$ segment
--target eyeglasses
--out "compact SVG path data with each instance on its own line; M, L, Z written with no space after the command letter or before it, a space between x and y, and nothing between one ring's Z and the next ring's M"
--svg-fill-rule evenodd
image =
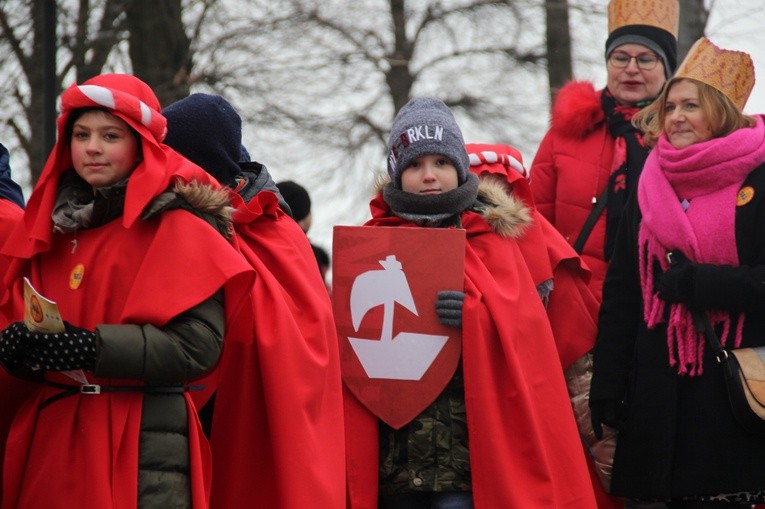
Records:
M644 53L634 56L628 54L620 51L613 51L608 59L608 63L617 68L626 68L634 58L639 69L646 70L654 69L659 61L659 57L653 53Z

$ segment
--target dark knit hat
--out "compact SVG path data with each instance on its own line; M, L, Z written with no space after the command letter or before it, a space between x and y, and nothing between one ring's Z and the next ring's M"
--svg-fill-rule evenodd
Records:
M402 171L416 158L427 155L443 155L451 160L457 171L459 184L463 184L467 177L469 162L462 133L451 111L441 100L430 97L412 99L399 111L393 123L388 144L388 172L394 185L400 188Z
M643 45L657 54L664 64L665 76L668 78L673 75L677 66L677 39L679 19L679 5L677 0L610 0L608 8L608 26L609 34L605 46L606 50L605 55L607 59L616 48L622 45L631 43Z
M643 45L657 54L664 64L665 76L668 78L673 75L677 66L677 40L669 33L661 29L655 27L642 25L633 25L619 28L612 33L608 38L606 42L606 58L618 47L625 44L631 43Z
M308 191L302 186L292 181L283 181L276 184L282 196L289 206L292 212L292 216L295 221L299 221L305 218L311 211L311 201Z
M168 134L163 142L185 157L201 167L224 185L233 185L236 177L240 172L239 161L241 157L242 143L241 118L228 101L219 96L200 93L195 93L168 106L162 112L168 122Z

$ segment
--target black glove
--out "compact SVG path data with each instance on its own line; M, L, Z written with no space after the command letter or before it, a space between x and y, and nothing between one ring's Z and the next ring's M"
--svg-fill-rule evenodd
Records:
M14 322L4 329L0 335L0 364L9 371L14 371L24 366L27 356L27 352L24 347L26 342L30 341L28 335L29 331L24 322Z
M454 291L448 290L438 292L437 299L435 304L436 308L436 312L440 323L444 325L456 328L461 328L462 324L462 310L464 301L465 293L461 291Z
M64 371L80 369L91 370L95 368L97 334L93 331L72 326L71 324L65 322L65 331L61 333L46 333L30 332L28 364L32 367L36 366L45 370Z
M604 399L594 400L590 399L589 403L592 427L596 438L600 440L603 434L602 429L602 425L606 425L617 430L622 430L626 425L624 418L624 405L619 401L615 399Z
M658 279L656 283L656 288L660 298L669 303L690 303L693 296L694 286L694 271L695 265L689 260L679 251L673 251L671 254L671 265Z

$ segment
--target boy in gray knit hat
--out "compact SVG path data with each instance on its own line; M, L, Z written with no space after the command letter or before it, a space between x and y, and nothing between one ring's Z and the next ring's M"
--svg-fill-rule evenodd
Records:
M463 284L436 292L435 313L441 324L462 329L461 355L445 374L432 372L409 384L412 391L436 379L441 391L421 413L397 429L377 417L346 390L345 425L353 439L346 441L347 477L350 508L409 509L537 508L596 507L582 448L549 320L519 243L532 219L528 205L507 193L501 182L485 181L479 187L477 175L468 171L469 159L460 130L449 108L437 98L416 98L403 107L393 121L388 146L387 170L391 179L369 205L373 216L364 227L452 228L465 230ZM437 245L412 255L431 261L433 274L444 269L438 264L444 253ZM518 447L517 436L522 436L535 447ZM408 397L393 391L385 397Z
M463 137L451 111L441 100L431 97L413 98L399 112L393 122L389 138L387 167L391 182L383 188L383 198L393 215L425 227L461 227L461 215L476 202L478 178L467 170L470 164ZM394 445L381 451L380 465L379 508L386 509L403 506L415 508L445 505L459 509L472 507L471 479L469 472L463 472L461 466L469 462L467 443L457 438L447 445L451 459L442 465L441 477L422 471L418 486L411 489L406 472L419 470L418 466L431 460L429 453L418 455L409 452L401 454L405 450L429 451L434 436L443 436L444 430L461 429L459 436L466 437L464 409L456 407L444 412L444 403L457 394L462 395L462 370L461 365L437 400L401 430L394 430L383 423L380 428L381 443ZM438 291L435 307L439 321L446 326L462 328L463 288Z

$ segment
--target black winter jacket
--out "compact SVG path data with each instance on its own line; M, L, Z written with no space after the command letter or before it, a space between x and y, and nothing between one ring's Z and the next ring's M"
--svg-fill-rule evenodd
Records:
M614 495L645 500L678 498L765 490L765 480L761 466L765 460L765 436L749 435L739 427L729 409L721 370L707 347L704 355L702 376L681 376L669 364L665 322L649 331L643 318L643 306L638 269L638 230L642 215L633 196L620 226L616 248L604 285L604 298L599 317L599 332L594 351L594 368L590 399L617 399L626 403L626 427L619 433L614 463L611 490ZM751 172L743 185L755 188L754 199L736 209L735 224L740 267L702 265L695 275L693 305L700 309L719 309L746 313L742 346L765 346L765 166Z

